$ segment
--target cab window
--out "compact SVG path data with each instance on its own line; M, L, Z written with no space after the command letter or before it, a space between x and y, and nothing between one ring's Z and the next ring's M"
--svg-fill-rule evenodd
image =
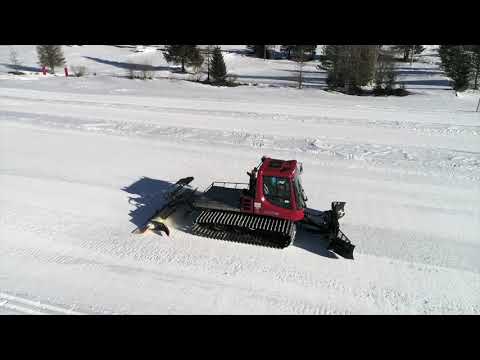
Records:
M270 202L275 205L283 208L290 209L292 208L291 199L291 193L289 179L287 178L271 176L263 176L263 190L265 198Z

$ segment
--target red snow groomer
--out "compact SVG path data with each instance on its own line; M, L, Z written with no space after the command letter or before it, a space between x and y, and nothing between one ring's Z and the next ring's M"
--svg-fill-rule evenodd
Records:
M260 164L247 174L250 178L249 183L213 182L204 192L199 192L188 185L195 179L191 177L180 179L166 195L166 204L152 216L143 227L134 230L135 233L142 233L148 229L165 232L168 236L170 231L163 221L180 208L186 209L188 213L196 212L191 231L197 235L212 238L251 243L284 249L293 243L297 232L297 227L321 234L328 242L328 248L344 258L353 259L354 246L340 229L338 220L345 215L344 208L346 202L331 202L331 210L320 212L306 207L307 198L301 183L302 164L294 160L287 161L262 157Z

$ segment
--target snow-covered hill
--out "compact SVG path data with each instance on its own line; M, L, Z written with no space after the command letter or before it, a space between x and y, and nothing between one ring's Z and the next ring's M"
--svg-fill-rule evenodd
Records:
M132 57L147 56L148 52L135 52L135 47L97 46L64 47L68 64L85 64L92 74L83 78L35 75L13 76L6 64L0 67L0 313L84 313L261 314L480 313L480 263L478 259L480 220L480 113L474 113L479 94L472 92L455 96L438 67L433 46L419 63L399 69L400 80L416 94L405 97L356 97L320 91L323 74L316 71L312 61L310 87L301 90L283 86L294 84L288 78L296 65L286 60L263 60L243 56L241 46L229 46L225 57L228 67L244 82L253 81L268 85L220 88L184 81L163 60L160 52L154 52L157 79L150 81L125 79L122 64ZM347 201L345 217L341 221L342 228L356 245L354 262L337 257L315 238L301 237L290 248L279 250L199 238L175 228L170 238L155 235L135 236L129 233L136 227L131 215L147 216L159 192L182 176L195 176L194 186L206 187L214 180L246 181L246 171L257 164L262 154L304 162L303 182L311 207L325 210L333 199ZM34 46L16 46L27 72L37 71ZM8 63L8 47L0 46L0 62ZM139 201L146 207L137 210Z

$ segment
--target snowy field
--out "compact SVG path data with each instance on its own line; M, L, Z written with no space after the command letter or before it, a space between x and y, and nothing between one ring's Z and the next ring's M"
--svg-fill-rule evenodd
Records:
M264 60L245 56L243 46L224 46L227 69L238 76L239 81L258 86L212 87L187 81L163 60L160 50L136 53L131 46L95 46L63 47L69 65L86 65L91 75L82 78L64 77L60 68L57 76L39 74L34 46L17 46L26 76L9 75L8 47L0 45L0 314L418 314L480 314L480 113L474 112L480 93L471 92L455 95L439 68L434 46L414 64L399 64L399 80L414 94L404 97L359 97L324 91L325 74L316 70L316 60L306 65L306 89L294 89L295 64L287 60ZM333 200L346 201L346 214L340 226L356 246L354 262L335 256L315 237L299 237L291 247L281 250L201 238L174 228L170 238L152 234L132 236L135 223L149 215L160 192L183 176L195 176L194 185L203 188L215 180L247 182L247 173L265 155L304 162L303 184L311 207L325 211ZM126 62L148 56L157 72L154 81L125 79Z

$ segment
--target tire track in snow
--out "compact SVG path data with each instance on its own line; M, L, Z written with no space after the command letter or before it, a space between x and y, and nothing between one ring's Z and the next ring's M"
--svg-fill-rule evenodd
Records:
M204 109L200 108L136 104L128 103L97 101L67 100L44 99L27 97L11 96L1 96L4 99L33 102L48 104L70 105L94 108L126 110L159 113L166 113L191 116L193 114L198 116L219 117L227 117L245 120L246 119L252 119L256 121L273 120L277 122L290 122L294 121L303 124L317 124L333 126L350 126L360 128L377 128L405 130L415 133L419 132L426 135L440 135L447 136L470 135L476 136L480 135L480 126L455 124L449 123L448 124L422 121L374 120L353 116L356 112L352 113L352 118L335 116L329 114L320 116L316 115L308 115L290 114L271 112L264 112L229 110L220 110L214 107ZM326 105L322 105L322 110L327 112ZM330 112L335 110L333 107Z
M42 255L37 252L23 251L14 251L12 255L23 257L32 257L37 261L53 261L58 264L75 264L85 266L87 262L90 263L85 270L108 270L116 274L133 275L137 274L145 278L153 278L166 284L180 284L170 288L170 291L185 291L186 295L198 292L209 294L208 298L212 299L218 304L209 308L207 312L220 313L224 312L221 304L228 300L229 304L228 308L237 308L235 312L242 313L258 312L258 306L266 306L269 313L306 314L350 314L347 309L339 309L333 304L320 304L302 299L298 296L285 291L268 291L264 289L258 291L245 285L242 281L235 281L237 277L228 277L234 282L215 279L206 280L206 279L183 275L177 271L173 272L166 271L165 267L162 272L149 267L133 266L119 263L113 264L74 258L69 256L50 255L46 254ZM61 308L40 304L38 308L26 307L24 303L16 304L13 298L8 298L8 303L4 307L17 312L40 315L61 313ZM225 292L235 293L235 296L224 296ZM174 312L185 313L187 309L178 309ZM69 314L80 313L67 310ZM198 274L198 269L191 273ZM0 308L2 298L0 293Z
M56 306L42 302L33 300L18 296L14 296L0 291L0 308L11 310L18 313L32 315L86 315L83 313L62 307Z
M102 253L126 260L132 259L142 262L142 266L110 262L111 260L99 261L89 256L82 258L56 252L52 253L41 252L35 249L6 249L9 256L33 258L37 261L65 265L81 266L85 270L94 271L98 268L108 270L116 274L152 276L161 281L187 283L193 288L203 288L206 282L178 273L178 268L191 274L204 273L215 274L227 272L228 284L215 280L208 286L208 290L216 294L216 288L221 287L226 291L233 291L243 296L237 301L241 310L246 312L252 303L260 302L281 313L304 314L344 314L348 307L338 307L328 299L339 297L347 299L364 311L376 313L412 311L416 313L454 312L461 313L467 310L469 305L451 302L447 304L436 298L431 298L413 293L403 292L388 286L379 287L372 284L356 284L355 288L340 280L331 279L340 276L334 272L325 278L304 272L292 264L270 264L254 259L246 260L236 256L224 257L211 257L198 253L192 256L191 251L185 251L181 248L159 246L158 242L151 242L146 238L119 239L115 240L109 235L114 231L113 226L103 226L104 240L99 242L88 233L83 232L82 248L89 248L97 254ZM259 278L269 279L285 286L299 288L292 293L308 295L304 300L295 295L288 295L283 291L265 292L261 295L247 288L234 284L239 277L244 279ZM414 266L424 276L429 276L429 272L444 272L450 270L418 264L398 262L398 266L407 267ZM200 241L178 231L175 243L182 242L186 239L190 241ZM43 236L48 235L38 229L25 229ZM147 264L158 266L162 263L162 273ZM475 313L480 312L477 305L470 309ZM92 229L92 236L100 232L98 229ZM177 270L172 272L168 270L172 265ZM470 285L478 287L478 280L475 281ZM76 226L85 229L81 221ZM215 245L221 246L213 240L209 246ZM269 250L257 249L261 252ZM313 294L319 290L318 296Z
M182 142L187 142L195 144L203 143L227 146L237 146L280 151L309 153L320 157L359 162L377 166L387 166L398 170L422 173L426 170L435 172L448 177L458 177L480 182L480 152L467 151L430 147L390 145L348 142L342 139L336 140L326 137L307 138L303 137L256 134L240 130L223 131L221 130L161 125L153 123L105 120L85 120L73 117L34 115L26 113L4 113L0 114L6 121L16 124L25 124L30 126L68 130L91 132L104 135L113 135L155 140Z
M258 303L267 304L269 308L279 312L297 314L324 314L343 313L346 309L329 302L331 298L341 297L350 300L360 308L378 313L411 311L428 313L435 312L458 312L467 311L467 304L442 303L438 298L424 298L412 293L403 293L393 288L358 284L353 288L341 280L331 279L339 276L333 273L324 278L303 271L293 264L269 264L255 259L245 260L238 256L222 257L207 256L200 251L193 255L190 250L184 251L182 247L165 245L144 238L118 238L114 235L119 229L113 224L103 224L102 228L87 226L92 223L91 219L75 217L75 225L69 218L57 211L42 211L38 208L31 209L32 213L42 218L37 220L29 216L30 210L22 206L22 216L14 214L8 218L21 219L28 224L38 223L42 224L42 228L28 226L22 229L33 234L37 241L45 236L55 241L63 236L82 239L81 248L93 250L92 254L79 257L79 251L75 252L76 256L71 256L67 250L56 251L52 253L33 248L29 249L22 249L13 244L13 249L3 246L4 256L25 257L52 264L67 265L71 268L80 266L83 271L95 271L102 269L118 274L152 276L161 281L186 283L201 288L205 286L205 282L178 273L178 268L193 274L205 272L211 274L227 272L230 285L213 283L208 288L214 295L219 285L225 290L236 291L242 286L232 285L237 278L267 278L279 284L299 289L293 293L306 295L304 290L308 288L309 299L300 299L297 295L291 296L283 291L271 293L266 292L261 296L247 287L241 291L242 298L238 300L239 309L247 313L252 304ZM200 241L178 231L175 236L176 244L186 241ZM101 253L124 260L114 262L97 258ZM435 271L447 271L418 264L420 273L426 273L429 269ZM121 263L130 259L143 264L134 266ZM163 271L160 273L149 266L158 267L161 263ZM223 246L213 241L205 247ZM319 299L311 293L317 291L322 294ZM98 233L103 233L103 241L98 241ZM9 220L4 224L7 228L13 225ZM175 267L176 271L166 270L171 266ZM473 307L471 311L478 312L478 307ZM264 248L255 252L268 252ZM60 232L52 233L52 229ZM49 222L55 221L55 226Z

